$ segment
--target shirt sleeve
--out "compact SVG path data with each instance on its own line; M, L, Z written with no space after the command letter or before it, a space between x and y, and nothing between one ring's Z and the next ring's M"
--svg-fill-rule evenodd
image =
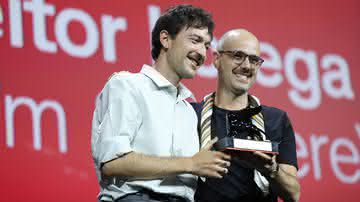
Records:
M96 166L100 169L103 164L120 157L123 155L132 151L131 142L135 136L141 122L141 115L139 112L137 93L133 86L129 80L128 75L116 75L109 80L97 98L92 127L92 140L91 138L92 153Z
M287 113L284 113L282 117L282 128L281 132L282 134L281 142L279 146L280 154L279 158L279 162L282 163L289 164L294 166L298 169L297 159L296 150L296 146L295 137L292 125L287 115Z

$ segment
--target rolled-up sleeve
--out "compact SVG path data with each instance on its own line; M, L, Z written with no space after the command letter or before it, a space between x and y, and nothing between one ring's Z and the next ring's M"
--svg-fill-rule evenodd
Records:
M107 83L97 98L95 111L94 112L92 127L92 137L91 142L93 158L99 170L101 168L102 164L122 156L123 155L132 151L131 143L141 122L141 114L139 113L139 109L136 90L128 78L130 75L114 75Z

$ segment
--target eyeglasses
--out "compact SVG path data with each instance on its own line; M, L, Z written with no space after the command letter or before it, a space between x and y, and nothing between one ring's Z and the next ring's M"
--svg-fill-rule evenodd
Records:
M236 50L232 51L228 50L220 50L222 51L217 51L221 54L226 54L230 56L234 61L234 62L238 64L242 64L248 56L250 64L257 66L255 67L260 67L264 61L265 60L260 57L255 55L249 55L243 52L244 51Z

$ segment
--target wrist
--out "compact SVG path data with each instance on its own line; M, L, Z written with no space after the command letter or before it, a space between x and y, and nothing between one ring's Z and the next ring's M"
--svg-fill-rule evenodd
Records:
M185 157L182 162L179 163L183 166L183 169L185 173L193 174L193 159L190 157Z

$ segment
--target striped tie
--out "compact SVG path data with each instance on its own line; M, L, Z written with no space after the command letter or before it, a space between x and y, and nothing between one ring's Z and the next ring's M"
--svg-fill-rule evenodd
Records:
M211 118L213 110L214 97L215 93L212 93L206 96L205 95L203 107L201 114L201 124L200 122L201 130L201 148L203 148L211 139Z

